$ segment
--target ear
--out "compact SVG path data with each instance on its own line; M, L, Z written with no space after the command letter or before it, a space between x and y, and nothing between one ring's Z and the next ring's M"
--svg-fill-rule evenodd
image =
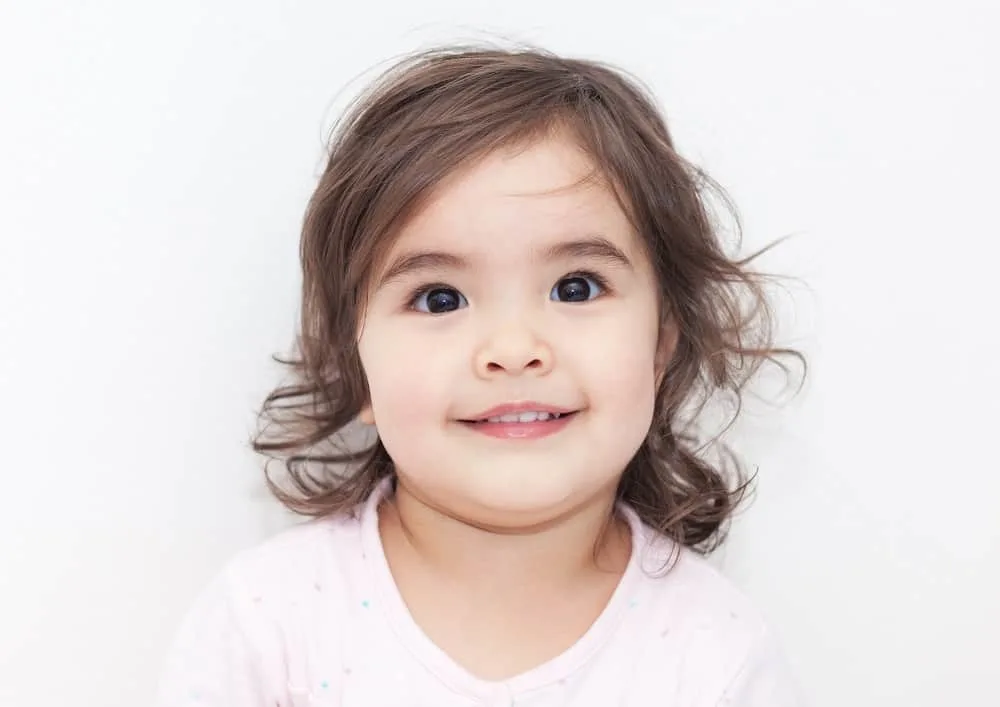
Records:
M375 420L373 410L370 404L366 403L361 409L358 415L358 420L364 424L371 426L375 425Z
M654 360L656 386L658 390L662 383L677 346L679 335L678 329L673 318L668 318L661 328Z

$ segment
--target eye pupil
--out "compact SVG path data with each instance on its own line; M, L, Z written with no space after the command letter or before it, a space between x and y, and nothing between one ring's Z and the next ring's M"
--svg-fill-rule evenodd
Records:
M589 300L591 287L585 278L577 277L572 278L568 278L560 282L557 287L557 292L560 300L574 302Z
M434 289L427 293L427 304L428 310L432 313L440 313L452 311L458 308L460 304L458 295L456 291L449 289Z

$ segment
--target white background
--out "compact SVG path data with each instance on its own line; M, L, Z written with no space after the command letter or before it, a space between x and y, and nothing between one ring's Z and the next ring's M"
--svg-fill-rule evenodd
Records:
M0 706L129 707L149 703L166 643L193 596L229 555L289 522L262 493L259 462L245 446L259 401L280 375L268 357L291 344L296 318L298 226L320 166L324 135L337 111L385 59L436 41L500 35L622 65L644 79L661 99L681 150L717 176L741 207L749 248L790 233L796 237L768 258L768 267L802 278L783 303L785 341L802 347L812 360L810 384L798 399L775 412L756 405L732 441L760 471L758 498L716 560L770 615L815 706L1000 705L1000 514L997 309L998 14L995 3L843 0L839 2L475 2L467 0L385 4L263 0L170 2L5 0L0 8L0 575Z

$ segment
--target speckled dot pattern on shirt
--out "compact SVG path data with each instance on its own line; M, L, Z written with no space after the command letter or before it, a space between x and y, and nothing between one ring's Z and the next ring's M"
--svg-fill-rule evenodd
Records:
M236 557L201 595L181 626L165 665L157 707L458 707L509 705L536 707L629 705L635 707L797 707L802 703L780 653L758 612L737 589L704 561L683 548L669 572L661 572L673 549L669 541L643 525L629 508L621 508L633 532L633 556L614 596L590 630L562 655L506 681L484 681L471 675L430 641L409 614L389 571L378 534L377 505L390 489L384 482L368 501L359 516L307 521Z

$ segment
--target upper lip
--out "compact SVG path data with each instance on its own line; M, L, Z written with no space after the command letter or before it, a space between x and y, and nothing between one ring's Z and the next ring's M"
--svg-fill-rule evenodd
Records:
M479 420L511 414L516 414L528 412L544 412L552 414L564 414L575 412L574 409L557 406L531 401L517 402L500 404L463 419L468 420Z

